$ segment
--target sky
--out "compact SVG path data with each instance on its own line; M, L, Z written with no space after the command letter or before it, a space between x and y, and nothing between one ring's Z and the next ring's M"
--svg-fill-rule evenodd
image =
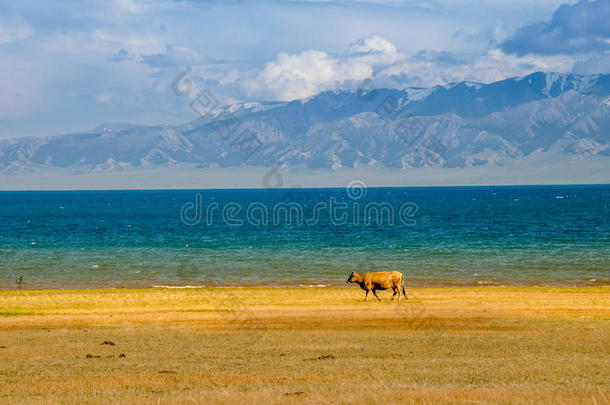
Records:
M351 88L371 77L377 87L431 86L464 80L488 82L541 70L583 74L608 73L610 69L610 1L512 0L381 0L340 1L326 0L241 0L116 0L94 1L53 0L0 0L0 138L44 136L89 130L103 123L120 122L146 125L183 123L197 118L187 99L172 92L172 81L188 66L197 90L207 90L223 104L261 100L288 100L305 98L325 90Z

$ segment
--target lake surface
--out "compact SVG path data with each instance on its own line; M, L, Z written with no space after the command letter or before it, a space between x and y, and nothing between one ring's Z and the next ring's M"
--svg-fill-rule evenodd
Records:
M588 285L610 284L610 186L423 187L419 188L361 188L356 184L348 189L111 191L0 192L0 288L15 288L17 279L22 276L25 288L184 285L318 285L343 284L350 272L402 270L409 285L468 285L523 284Z

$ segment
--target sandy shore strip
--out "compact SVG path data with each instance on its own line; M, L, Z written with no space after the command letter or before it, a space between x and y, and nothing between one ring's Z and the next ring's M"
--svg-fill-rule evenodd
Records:
M343 287L349 271L346 271L345 277L325 279L293 279L245 280L236 278L224 280L187 280L161 279L153 281L149 280L53 280L38 281L26 278L21 286L25 289L33 290L70 289L89 290L119 288L137 289L156 288L187 288L220 287L318 287ZM475 273L471 278L433 278L407 277L407 287L464 287L497 286L511 287L528 286L538 287L542 286L559 287L610 286L610 278L604 277L503 277L482 276ZM0 280L0 290L13 290L19 287L13 279L9 280Z
M383 301L363 303L364 293L356 287L298 287L266 288L228 288L170 289L30 290L0 291L0 373L3 381L0 397L2 403L90 402L145 403L156 401L163 403L425 403L606 403L610 402L610 287L485 287L409 288L409 301L389 302L390 293L380 293Z

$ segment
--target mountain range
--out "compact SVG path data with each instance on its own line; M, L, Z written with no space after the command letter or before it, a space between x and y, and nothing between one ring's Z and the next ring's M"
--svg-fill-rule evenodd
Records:
M550 153L558 160L596 156L610 158L610 75L581 75L538 72L524 77L511 78L491 83L462 82L428 88L375 89L372 82L366 82L357 90L327 91L305 99L288 102L252 102L208 109L193 102L195 120L181 125L144 126L114 123L101 125L89 131L58 136L27 137L0 141L0 176L11 176L44 173L57 168L71 174L116 173L186 165L195 169L239 167L277 167L335 171L339 169L377 167L396 169L431 167L443 168L496 167L512 160Z

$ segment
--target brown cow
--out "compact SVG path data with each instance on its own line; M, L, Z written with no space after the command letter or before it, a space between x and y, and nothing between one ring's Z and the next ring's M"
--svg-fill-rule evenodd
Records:
M400 301L400 288L402 288L402 292L405 298L408 299L405 292L405 286L404 277L402 273L395 271L390 272L382 272L360 273L352 272L345 283L357 283L366 293L364 301L367 302L368 294L371 291L376 298L381 301L377 295L375 290L380 290L393 289L392 301L397 294Z

